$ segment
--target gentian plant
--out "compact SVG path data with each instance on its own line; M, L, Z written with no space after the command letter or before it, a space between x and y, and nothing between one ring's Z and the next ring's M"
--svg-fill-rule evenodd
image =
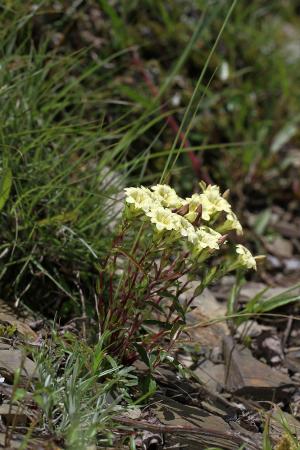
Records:
M98 313L101 331L109 331L111 351L122 359L131 362L139 355L152 366L159 363L166 355L180 332L184 329L186 314L191 307L193 300L209 285L228 272L238 269L256 269L256 261L248 249L241 245L236 245L234 253L229 242L228 232L242 233L242 227L226 198L228 194L221 195L219 186L200 183L201 192L184 199L178 196L174 189L167 185L158 184L150 189L145 187L130 187L125 189L126 196L123 216L119 231L113 242L111 250L101 267L98 291ZM190 286L190 281L200 281L191 298L181 301L182 295Z

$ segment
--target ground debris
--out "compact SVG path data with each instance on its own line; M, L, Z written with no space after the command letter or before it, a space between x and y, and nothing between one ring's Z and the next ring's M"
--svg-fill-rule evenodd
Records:
M299 347L297 348L291 348L286 351L284 362L285 367L286 367L293 372L299 372L300 374L300 349Z
M226 421L220 417L209 413L205 410L199 407L188 406L173 399L164 396L156 395L151 406L151 414L156 419L146 420L135 420L122 417L117 418L120 423L132 429L141 430L148 430L155 436L162 435L164 440L163 449L175 448L187 448L193 450L203 450L212 445L225 450L235 450L244 444L248 450L261 450L261 436L258 434L251 433L239 427L237 431L232 429Z
M27 442L26 446L26 450L62 450L62 448L57 445L52 439L46 439L35 437L30 439L30 442ZM15 432L11 434L9 440L7 440L7 434L0 432L0 447L7 450L12 449L19 449L24 442L24 435ZM7 442L9 443L7 447Z
M242 444L246 444L248 449L260 449L261 442L259 437L252 434L250 440L249 433L241 431L237 432L233 431L228 423L220 417L209 413L204 409L196 407L184 405L172 399L163 397L156 397L157 402L154 409L154 413L159 420L165 427L165 449L169 448L176 442L183 448L196 449L204 449L211 445L225 449L235 449Z
M219 392L223 387L225 369L223 364L216 364L209 360L206 360L194 370L195 375L197 375L206 388L214 392Z
M0 407L0 416L3 424L7 427L13 426L16 427L27 427L30 423L30 413L22 407L21 408L16 405L8 403L3 403Z
M14 348L8 344L0 342L0 374L4 378L6 382L13 384L15 373L17 370L21 368L21 372L20 385L24 385L31 379L35 377L36 366L33 361L26 356L24 351Z
M36 320L36 316L28 311L21 305L17 308L16 308L4 301L5 300L0 299L0 325L2 325L3 334L5 334L5 328L9 326L12 330L15 329L17 335L23 340L31 342L37 340L38 336L32 328L31 326Z
M278 442L286 430L288 429L290 434L300 438L300 423L295 417L288 413L284 412L278 408L274 408L270 415L270 420L269 424L270 436L274 442Z
M264 240L264 244L266 249L273 255L279 258L291 258L293 254L293 246L290 240L285 239L281 236L277 236L272 242L268 242L265 238Z
M228 333L228 327L224 320L222 320L226 315L226 306L224 302L217 301L215 297L209 289L205 289L202 294L195 298L191 310L186 317L187 324L186 331L178 342L188 342L191 344L201 345L203 351L211 352L215 347L221 347L223 338L226 333Z
M227 390L235 394L259 400L274 401L286 396L287 390L295 388L293 381L286 375L270 367L254 358L250 350L239 344L235 344L233 338L227 337L224 340L224 353L226 368L225 383Z

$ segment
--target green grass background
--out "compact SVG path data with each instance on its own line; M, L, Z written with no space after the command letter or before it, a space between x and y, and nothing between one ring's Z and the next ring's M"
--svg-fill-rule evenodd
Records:
M63 317L80 310L78 279L91 308L99 258L105 253L111 237L109 224L122 206L119 193L125 185L150 184L159 180L162 174L183 194L196 188L197 180L186 152L176 134L166 123L166 117L171 114L189 138L190 144L215 182L225 188L231 188L233 201L237 200L242 192L250 193L250 203L238 206L259 209L275 201L282 202L282 193L291 189L290 162L286 150L294 146L299 137L298 124L300 118L299 95L299 8L296 1L256 1L249 2L172 0L57 2L47 0L38 2L6 1L0 7L1 24L0 37L0 112L1 174L3 179L11 172L11 190L1 213L0 252L1 256L0 281L1 296L11 302L24 302L50 315L56 310ZM159 92L155 99L133 59L135 47L139 53L142 64ZM253 192L259 200L252 205Z

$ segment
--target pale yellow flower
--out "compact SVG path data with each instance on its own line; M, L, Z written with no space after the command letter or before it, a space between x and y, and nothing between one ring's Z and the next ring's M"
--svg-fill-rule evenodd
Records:
M190 240L195 235L195 231L193 226L188 220L183 217L179 215L174 213L174 219L176 223L176 231L178 231L181 236L186 237Z
M226 215L226 220L224 224L224 225L228 227L228 230L236 230L237 234L240 234L240 236L243 232L242 226L239 221L235 213L231 211Z
M203 202L208 201L210 204L210 212L211 214L215 212L221 212L223 211L229 213L231 212L231 206L226 199L221 196L219 187L215 185L209 185L205 188L201 185L199 185L203 188L203 192L200 196Z
M231 207L227 200L222 197L218 186L214 186L210 185L206 186L200 185L203 190L202 194L193 194L192 197L186 199L186 201L189 205L189 212L185 216L191 223L194 222L197 216L197 209L201 204L202 210L201 218L205 221L211 220L214 215L219 213L223 211L229 214L231 213Z
M225 233L232 230L236 230L237 234L241 235L242 233L243 235L243 230L241 225L236 215L231 211L227 213L225 222L219 226L218 226L217 230L220 232Z
M133 206L135 210L141 210L144 212L148 212L153 205L153 203L152 194L150 190L144 187L137 188L133 187L129 187L124 189L126 193L126 197L125 200L128 204Z
M169 231L174 230L178 227L178 221L176 216L175 218L175 214L170 211L170 210L163 207L154 205L146 214L150 219L153 224L155 224L156 227L158 231L169 230Z
M183 200L179 197L174 189L167 185L163 185L159 184L155 186L150 187L154 193L153 192L153 197L159 202L160 202L163 207L173 208L177 208L183 205Z
M201 204L201 208L202 206L201 218L206 221L210 220L211 210L211 205L206 198L202 198L201 195L197 194L193 194L191 198L187 198L184 203L189 205L189 211L185 216L185 217L189 222L193 223L195 220L198 214L197 209Z
M207 248L212 249L219 249L219 241L222 237L222 235L214 230L206 226L201 226L196 232L196 238L194 242L193 243L195 246L197 251L202 251L202 250Z
M255 269L256 271L256 263L255 259L251 253L247 248L240 244L239 243L236 247L236 252L238 255L237 261L240 265L249 269Z

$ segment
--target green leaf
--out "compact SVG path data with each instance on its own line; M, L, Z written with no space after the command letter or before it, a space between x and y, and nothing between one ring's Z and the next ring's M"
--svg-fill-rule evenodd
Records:
M160 291L159 294L160 296L172 299L173 301L173 307L181 317L184 321L185 317L185 312L183 308L178 299L178 296L169 292L170 291Z
M178 313L183 320L184 322L185 320L185 312L183 308L178 299L178 298L175 297L174 300L173 300L176 312Z
M285 305L296 302L300 301L300 295L295 295L297 296L281 296L273 298L272 297L266 300L260 305L258 305L258 312L268 312Z
M65 212L60 214L54 215L56 216L46 218L38 221L37 224L40 226L54 225L58 225L67 222L71 222L76 220L78 216L77 212L73 211L74 212Z
M272 211L271 208L269 208L264 210L257 216L257 217L254 227L255 230L258 235L263 235L268 225L271 218Z
M152 308L162 313L164 313L165 312L162 306L156 303L151 301L147 301L147 305L151 305Z
M269 420L267 417L267 420L266 420L263 432L263 450L272 450L272 447L269 434Z
M77 303L77 299L69 292L62 286L62 284L53 277L37 260L33 259L32 260L33 264L46 276L63 292L76 303Z
M152 395L156 392L156 390L157 386L155 381L149 372L142 380L142 389L144 393L144 399L146 395L148 397Z
M2 178L1 176L0 187L0 210L3 208L9 196L12 184L12 172L10 168L5 168L4 171Z
M243 310L240 311L241 315L246 315L243 317L238 318L237 322L241 323L249 318L249 314L259 314L269 312L275 309L288 304L300 301L300 296L297 292L296 295L293 291L300 288L300 283L293 286L280 293L266 299L263 295L267 290L267 288L262 290L251 299Z
M297 123L297 121L294 121L294 123L287 123L275 136L271 145L271 151L272 153L276 153L295 136L298 130Z
M170 332L170 337L171 341L176 335L177 337L180 331L181 333L181 331L184 327L185 326L181 323L177 322L172 326L171 334Z
M129 446L130 450L136 450L135 438L134 436L130 436L130 442Z
M151 369L151 363L148 356L147 352L143 346L139 344L135 343L134 345L142 361Z
M108 0L100 0L100 4L106 14L107 14L111 21L112 27L114 31L112 35L116 45L121 48L126 45L127 40L126 37L126 31L125 24L121 17L117 14L116 8L112 6Z
M175 294L173 294L170 292L166 290L160 290L159 293L160 296L163 297L169 298L174 300L176 298Z
M250 312L254 312L256 308L260 305L264 298L263 296L268 289L268 287L267 287L265 288L264 288L251 298L251 300L249 300L245 308L245 311L246 309L248 313Z
M171 324L161 321L153 319L147 319L142 323L145 325L158 325L158 326L166 329L170 329L171 328Z
M17 388L14 393L13 398L14 401L19 401L23 399L27 394L27 391L25 389L21 388Z
M227 301L227 315L232 315L236 312L237 302L237 297L239 293L241 287L244 281L243 276L243 274L240 270L237 274L236 280L231 290L230 296L229 297Z
M201 284L202 287L205 287L210 284L210 283L215 276L217 271L217 267L215 266L212 267L212 268L208 270L204 276L204 278Z
M112 252L116 253L120 253L128 258L147 278L147 274L144 272L143 268L130 253L126 252L123 248L118 248L120 247L113 249L112 248Z

